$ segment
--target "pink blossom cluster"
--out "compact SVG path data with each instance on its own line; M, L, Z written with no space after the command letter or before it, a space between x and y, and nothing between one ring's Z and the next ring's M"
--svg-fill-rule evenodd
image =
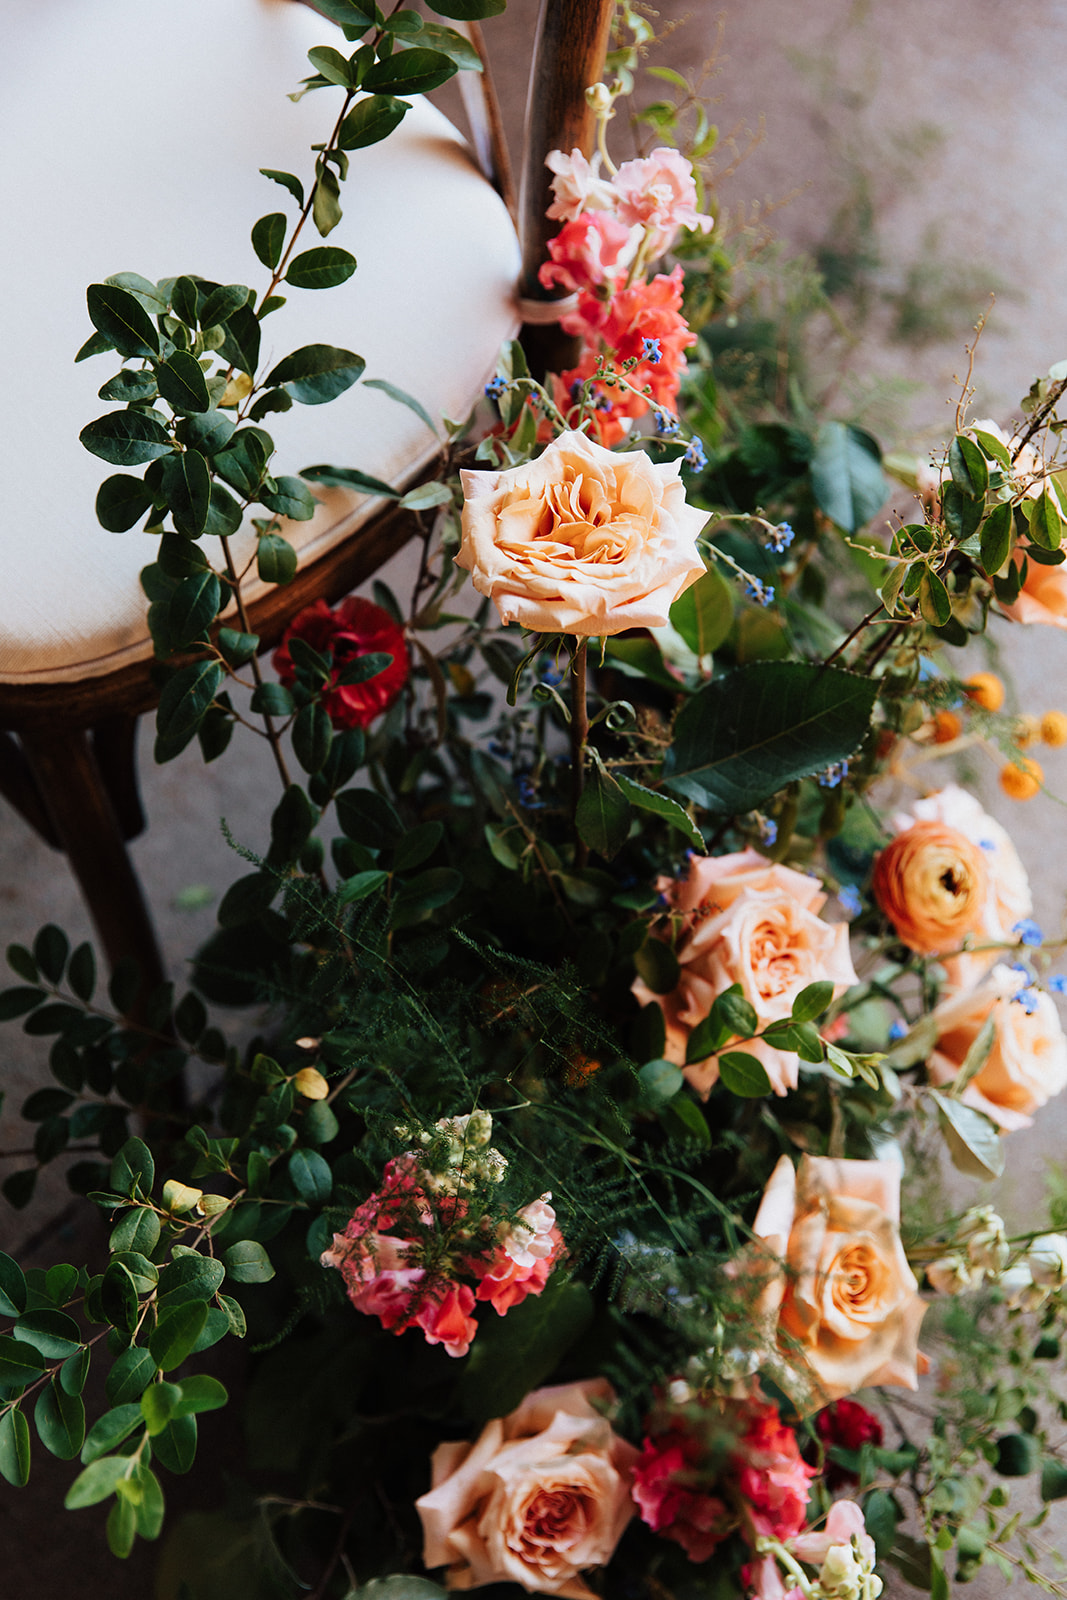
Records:
M479 1327L472 1313L477 1302L488 1302L501 1317L530 1294L540 1294L564 1246L548 1193L519 1210L514 1221L501 1223L493 1230L486 1215L476 1220L461 1181L451 1189L426 1167L419 1153L408 1152L386 1164L382 1186L359 1207L322 1257L322 1265L340 1269L349 1299L360 1313L377 1316L384 1328L397 1334L418 1326L429 1344L441 1344L451 1357L466 1355Z
M599 355L618 365L637 358L627 377L636 390L650 389L648 397L615 386L597 390L595 421L601 441L609 446L623 437L631 421L653 408L674 410L685 362L684 350L696 341L681 312L682 269L648 278L640 269L669 250L683 227L708 232L714 219L696 210L697 193L690 163L675 150L663 147L644 159L627 162L608 181L577 151L552 153L546 160L554 175L552 186L555 198L547 214L565 225L548 246L551 259L540 268L539 279L546 288L560 287L577 294L577 307L560 319L563 329L583 340L579 365L559 376L557 402L565 411L574 386L593 377Z

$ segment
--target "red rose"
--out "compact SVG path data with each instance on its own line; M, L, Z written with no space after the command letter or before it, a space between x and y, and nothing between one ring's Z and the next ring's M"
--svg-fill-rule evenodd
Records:
M826 1407L813 1418L816 1432L826 1449L834 1446L856 1452L867 1442L879 1447L883 1440L883 1428L878 1418L856 1401L844 1397ZM857 1474L829 1459L826 1465L825 1475L828 1487L835 1488L849 1482L858 1482Z
M290 687L297 676L288 646L291 639L300 638L321 654L332 653L331 682L336 685L338 677L355 659L370 652L391 655L392 662L385 670L364 682L333 687L323 698L323 706L335 726L343 728L366 727L395 702L409 677L410 663L403 631L386 610L362 597L347 597L332 611L325 600L319 599L296 614L273 657L273 665L282 683Z

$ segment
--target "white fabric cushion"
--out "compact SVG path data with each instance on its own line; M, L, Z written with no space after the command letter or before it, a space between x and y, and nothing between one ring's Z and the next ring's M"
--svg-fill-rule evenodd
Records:
M345 41L333 25L290 0L0 0L4 46L0 62L0 213L5 219L0 288L7 409L0 432L4 484L19 510L4 513L0 602L0 683L45 683L97 676L151 653L138 574L156 549L138 528L114 535L98 527L93 507L98 484L117 469L84 451L77 434L88 421L112 408L96 394L119 366L113 354L73 364L73 355L92 331L85 307L85 286L122 270L157 279L187 272L264 291L269 278L248 242L251 225L264 213L296 210L283 188L259 175L260 166L294 172L310 187L312 143L324 140L338 111L341 90L315 91L294 105L286 97L309 72L308 47ZM477 170L463 140L435 109L420 99L385 143L352 153L349 181L342 187L343 220L326 241L352 250L359 268L346 285L322 292L288 290L288 303L264 321L261 372L301 345L321 341L354 350L366 359L366 376L384 378L418 397L432 415L464 416L490 373L499 344L516 331L517 242L504 206ZM288 474L319 461L357 468L398 483L432 457L437 444L411 410L360 384L329 405L302 406L263 419L278 448L272 470ZM303 562L335 545L382 503L333 494L310 523L289 525ZM297 250L323 244L309 221Z

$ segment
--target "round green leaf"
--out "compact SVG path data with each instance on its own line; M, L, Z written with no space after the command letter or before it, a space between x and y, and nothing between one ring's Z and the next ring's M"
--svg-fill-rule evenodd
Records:
M245 1240L237 1243L224 1252L223 1258L228 1276L236 1282L259 1283L268 1281L274 1277L275 1270L263 1246L255 1240Z
M172 449L169 436L159 421L139 411L127 410L108 413L88 424L80 431L79 438L87 450L111 464L122 466L138 465L168 455Z
M124 532L134 525L153 505L153 496L141 480L126 474L117 474L109 477L103 482L96 496L95 508L98 522L108 531Z
M770 1080L762 1063L755 1057L743 1052L725 1052L718 1057L721 1081L730 1092L740 1097L749 1098L763 1097L771 1092Z
M276 365L266 379L267 384L280 386L301 404L321 404L331 401L358 381L365 368L364 359L350 351L325 344L314 344L299 348ZM329 254L330 250L322 250L321 254Z
M90 318L99 332L124 357L158 358L160 349L158 333L150 317L136 298L125 290L113 284L91 284L87 291L87 305Z
M272 213L261 218L256 222L252 230L251 239L257 257L270 270L275 269L281 259L287 228L287 219L284 213Z
M204 372L199 363L189 352L178 350L155 369L160 396L176 411L182 413L206 413L212 408Z
M290 263L284 280L294 287L316 290L321 290L337 286L347 281L356 270L356 258L347 251L335 246L318 246L303 252Z
M388 95L376 94L362 99L346 116L339 131L337 142L340 149L347 151L368 146L383 140L397 127L409 108L407 103Z

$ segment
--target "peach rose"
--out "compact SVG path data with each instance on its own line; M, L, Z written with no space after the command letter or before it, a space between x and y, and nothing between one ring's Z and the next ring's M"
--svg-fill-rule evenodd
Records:
M525 465L498 472L466 470L461 474L465 499L458 565L470 571L477 591L492 597L505 624L515 621L531 630L601 637L631 628L665 626L671 604L706 571L695 542L708 517L686 503L677 461L655 466L644 451L613 453L576 432L566 432L550 444L539 458Z
M1067 1042L1054 1003L1048 994L1029 987L1025 977L998 963L979 987L941 1002L931 1015L938 1028L937 1044L926 1066L930 1081L940 1086L956 1078L968 1051L987 1019L992 1015L996 1031L989 1058L960 1093L960 1100L985 1113L1006 1132L1030 1125L1032 1114L1067 1086ZM1022 1001L1013 997L1026 990Z
M815 1389L814 1404L841 1398L869 1385L892 1384L915 1389L922 1359L917 1350L918 1332L925 1308L899 1238L900 1168L892 1161L832 1160L804 1155L796 1172L788 1155L780 1159L765 1190L752 1230L782 1265L764 1286L758 1310L775 1325L782 1353L804 1359Z
M687 1041L694 1027L707 1016L717 995L737 983L755 1010L759 1028L790 1016L794 999L810 982L831 981L837 995L857 981L849 949L847 924L827 924L817 914L827 899L816 879L772 863L751 850L716 858L693 859L686 881L659 880L670 904L684 913L683 933L675 950L681 970L679 985L668 995L655 995L640 978L633 983L633 993L643 1005L655 1001L663 1010L666 1029L665 1057L684 1067L686 1079L705 1097L719 1077L717 1056L685 1066ZM738 1047L760 1059L776 1094L784 1095L798 1080L798 1056L759 1040L747 1040Z
M939 821L923 820L906 827L877 857L872 878L872 890L875 900L893 924L901 941L912 950L932 954L947 951L982 929L990 888L990 877L982 850L957 829Z
M578 1575L582 1570L608 1563L634 1510L630 1489L632 1469L639 1452L616 1434L591 1401L611 1404L616 1397L608 1381L600 1379L536 1390L507 1418L490 1420L475 1443L442 1443L433 1454L431 1490L415 1503L425 1531L423 1560L428 1568L447 1566L446 1585L463 1590L494 1582L516 1582L529 1591L592 1600L592 1592Z

